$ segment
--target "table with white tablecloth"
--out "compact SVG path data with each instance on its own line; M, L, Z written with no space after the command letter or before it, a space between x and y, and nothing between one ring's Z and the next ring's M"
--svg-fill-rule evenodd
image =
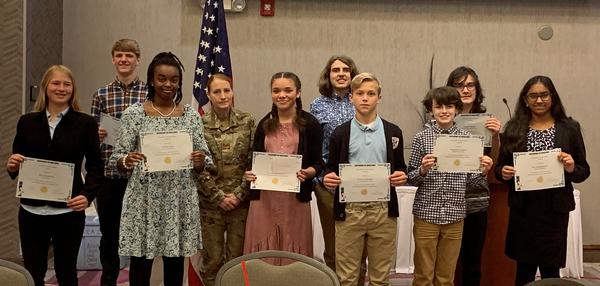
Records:
M413 224L412 207L417 187L409 186L396 187L399 210L399 216L397 224L397 244L396 263L392 270L398 273L413 273L414 269L413 257L414 253L414 239L412 233ZM567 254L566 267L560 270L561 277L568 277L579 278L583 276L583 251L581 221L581 216L579 191L575 189L574 194L576 205L575 211L570 212L567 241ZM324 245L321 225L316 204L316 199L313 193L313 198L311 205L313 232L313 254L316 259L323 261L323 255Z

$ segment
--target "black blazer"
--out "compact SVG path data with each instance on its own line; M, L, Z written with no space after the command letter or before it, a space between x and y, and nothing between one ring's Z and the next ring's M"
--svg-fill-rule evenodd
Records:
M586 159L586 151L579 123L570 119L555 121L556 132L554 142L555 148L561 148L563 152L570 154L573 158L576 164L573 172L568 174L565 170L565 187L548 190L543 193L552 197L553 207L555 211L562 213L569 212L575 209L575 204L572 183L578 183L582 182L590 176L590 168ZM495 175L498 180L508 183L509 191L508 201L509 207L517 209L525 207L524 202L528 192L516 192L514 185L514 177L507 181L503 181L501 173L502 167L506 165L513 166L513 154L503 151L499 155L498 163L495 169ZM505 139L503 136L501 144L505 144ZM514 150L517 151L527 151L525 150Z
M322 158L322 147L323 134L322 129L317 119L308 112L302 111L301 115L306 121L306 126L299 133L299 141L297 154L302 155L302 168L305 169L309 167L313 167L318 175L323 170L324 164ZM253 143L253 151L258 152L265 152L264 142L265 138L265 133L263 127L263 122L270 118L270 113L261 119L257 126ZM304 202L309 202L311 199L311 193L313 189L312 180L305 180L300 187L300 193L297 194L297 200ZM251 200L256 200L260 199L260 190L252 190L251 188L248 198Z
M46 111L34 112L21 116L18 122L16 135L14 139L12 153L34 158L65 162L75 164L75 173L73 183L72 198L82 194L87 198L89 203L91 203L100 187L104 168L100 155L98 131L98 125L92 116L70 109L61 120L54 131L54 135L51 140ZM21 199L22 204L35 206L50 205L48 206L67 208L66 203L27 199ZM82 162L85 156L86 162L85 167L86 171L85 186L80 175ZM10 177L14 179L18 176L18 172L13 173L9 172Z
M349 163L349 149L351 125L352 121L349 121L338 126L332 134L329 146L329 158L326 166L326 170L325 174L332 172L339 174L339 163ZM407 168L404 159L404 152L403 137L401 129L397 126L387 121L382 119L385 135L387 154L387 162L391 164L391 172L399 171L406 172ZM346 203L339 203L339 188L336 188L334 199L334 219L343 221L346 217L345 210ZM390 200L388 203L388 217L399 217L397 195L394 187L390 185Z

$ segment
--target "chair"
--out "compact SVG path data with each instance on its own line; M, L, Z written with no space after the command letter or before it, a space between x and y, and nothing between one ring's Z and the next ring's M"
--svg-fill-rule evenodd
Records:
M531 282L525 285L526 286L583 286L583 284L577 282L572 280L568 280L559 278L546 278L548 279L543 279L536 281Z
M0 285L23 286L35 286L33 279L29 272L23 267L17 264L4 260L0 259Z
M269 286L273 285L298 286L340 286L339 281L335 273L323 263L306 256L294 253L283 251L268 250L249 254L236 258L228 262L218 271L215 283L216 286ZM282 266L278 266L267 263L261 260L261 258L284 258L295 260L293 263ZM245 285L245 274L243 270L242 262L244 262L249 283Z

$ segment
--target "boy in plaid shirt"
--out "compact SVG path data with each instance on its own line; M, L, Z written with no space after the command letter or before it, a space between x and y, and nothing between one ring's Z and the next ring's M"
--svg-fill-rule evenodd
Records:
M462 102L456 89L449 87L441 87L430 90L423 101L424 106L433 116L435 124L416 134L413 140L412 151L408 167L409 184L418 187L413 206L415 250L414 259L415 267L413 285L453 285L454 273L460 248L465 210L465 191L468 185L487 186L485 175L492 166L492 159L484 155L480 157L480 165L481 173L460 173L440 172L432 169L436 162L436 156L432 154L437 134L469 135L469 133L456 127L453 120L462 108Z

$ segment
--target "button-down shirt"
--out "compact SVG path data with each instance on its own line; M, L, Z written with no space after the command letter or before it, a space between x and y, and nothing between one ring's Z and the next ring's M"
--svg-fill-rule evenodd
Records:
M120 119L124 110L135 103L144 101L147 94L147 88L146 84L138 79L136 79L128 85L127 85L117 79L111 83L98 89L93 96L91 112L98 123L100 123L101 114L105 113L113 117ZM108 159L112 153L113 146L101 143L101 157L105 165L104 176L108 178L127 178L127 173L121 173L118 169L107 166Z
M413 140L412 146L412 150L408 167L409 184L418 187L413 206L413 215L422 220L435 224L445 224L454 223L461 220L465 217L465 191L468 187L473 188L484 188L488 186L484 176L479 173L452 173L429 170L424 177L419 172L422 159L425 155L433 153L436 136L443 133L462 135L469 135L469 133L454 126L445 131L436 124L416 134Z
M355 111L354 107L349 98L349 94L341 96L334 94L330 97L324 96L322 95L313 101L310 106L310 113L317 118L323 130L322 156L325 163L327 162L329 153L329 144L330 138L335 128L344 123L353 119L354 117Z

